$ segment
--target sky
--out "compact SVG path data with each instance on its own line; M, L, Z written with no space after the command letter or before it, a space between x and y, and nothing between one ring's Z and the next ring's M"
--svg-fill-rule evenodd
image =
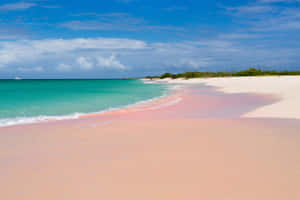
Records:
M59 0L26 0L22 1L6 0L0 0L0 78L13 78L17 76L23 78L120 78L141 77L149 75L157 75L167 72L176 73L190 71L224 71L241 70L251 67L279 70L300 70L300 0L258 0L254 1L240 0L122 0Z

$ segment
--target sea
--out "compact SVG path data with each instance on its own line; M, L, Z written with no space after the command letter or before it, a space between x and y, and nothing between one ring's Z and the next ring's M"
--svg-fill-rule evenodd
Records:
M149 84L139 80L128 80L0 80L0 127L18 124L26 124L58 119L74 119L86 114L106 112L114 109L118 109L146 101L150 101L163 96L167 94L169 90L168 86L163 84Z

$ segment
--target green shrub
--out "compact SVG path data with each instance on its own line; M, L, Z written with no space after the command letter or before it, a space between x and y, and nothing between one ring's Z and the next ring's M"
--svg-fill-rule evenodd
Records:
M170 78L174 75L170 73L165 73L159 77L162 79L166 78Z
M185 78L187 79L192 78L196 78L215 77L224 77L237 76L235 77L242 76L271 76L278 75L276 76L285 75L300 75L300 71L282 71L278 72L274 70L270 71L266 70L267 71L264 71L260 69L253 68L249 68L249 69L241 71L235 72L237 71L225 72L188 72L176 74L169 73L165 73L159 77L161 79L168 78L176 79L177 78ZM158 77L153 77L149 76L145 78L158 78Z

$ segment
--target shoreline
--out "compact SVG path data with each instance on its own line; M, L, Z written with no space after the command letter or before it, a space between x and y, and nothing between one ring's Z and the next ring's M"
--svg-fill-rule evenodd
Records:
M279 100L271 95L241 94L236 94L230 95L218 91L215 87L205 86L204 83L185 81L183 82L177 82L173 83L165 82L159 82L159 84L167 84L173 88L168 89L167 93L160 97L155 98L112 110L94 113L89 113L81 115L75 118L68 118L40 121L40 122L16 124L9 126L4 126L0 127L0 130L10 129L21 127L25 128L35 126L46 126L58 124L71 124L87 120L92 121L98 120L103 122L107 118L114 120L118 119L127 120L139 120L138 115L149 115L146 120L151 119L152 115L163 116L161 119L168 119L170 118L169 114L163 114L169 110L175 110L180 109L180 112L175 112L171 114L177 118L186 118L185 115L189 118L205 118L209 117L226 118L239 118L244 114L259 107L271 104ZM213 100L210 106L210 102L205 103L208 99L213 97ZM233 101L238 105L235 108L229 101ZM203 110L198 113L193 113L200 109ZM223 104L230 107L226 108L222 107ZM195 96L198 90L200 93ZM218 110L215 106L220 107ZM196 93L194 94L194 86ZM243 102L239 102L241 98ZM213 112L209 110L213 108Z
M163 95L146 100L136 102L132 104L127 105L120 107L114 108L110 108L102 111L96 112L84 113L80 113L76 112L72 114L70 114L59 116L42 116L13 118L7 119L0 119L0 123L2 120L2 124L0 124L0 129L6 127L10 127L27 125L40 124L59 121L68 120L73 120L90 117L97 116L99 116L112 113L118 113L133 109L137 107L149 107L156 104L165 99L168 99L172 97L178 90L178 88L173 87L169 86L168 90L167 88Z
M156 97L151 99L138 102L118 108L113 108L102 111L89 113L77 113L61 116L44 116L28 117L16 119L10 119L5 124L1 124L0 128L5 127L18 126L27 124L27 125L39 123L46 123L56 121L69 120L73 120L90 117L106 114L122 112L133 109L140 106L149 107L158 103L164 99L169 99L174 93L178 92L180 87L184 87L192 85L197 85L201 84L212 87L217 91L223 92L226 94L244 94L267 95L275 100L271 104L262 106L242 115L241 117L248 118L267 118L300 119L300 108L297 108L298 98L300 102L300 94L292 101L289 93L286 95L289 86L283 87L278 91L274 91L274 87L270 89L265 87L264 84L271 85L266 81L259 81L262 82L251 86L252 83L261 80L269 80L273 83L279 80L284 81L287 79L296 80L297 84L300 85L300 76L284 76L280 77L276 76L262 76L260 77L256 76L254 77L226 77L222 78L218 77L214 78L205 78L183 79L151 79L153 80L145 79L137 79L147 84L166 84L170 87L177 85L178 89L172 88L167 89L166 93L159 97ZM291 109L292 105L294 110ZM16 122L15 120L21 120ZM259 87L260 83L261 87Z

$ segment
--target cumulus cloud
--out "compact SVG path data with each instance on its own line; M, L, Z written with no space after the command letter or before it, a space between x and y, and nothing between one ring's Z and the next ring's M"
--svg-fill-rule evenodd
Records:
M1 52L0 50L0 68L4 67L11 62L13 62L15 59L16 61L16 59L15 55L12 54L5 50Z
M100 51L123 50L132 50L143 49L147 48L146 43L142 41L126 39L106 39L102 38L88 39L77 38L79 39L71 39L69 40L59 39L31 40L13 41L0 42L0 67L20 62L35 62L39 60L51 58L53 59L64 56L66 57L79 54L78 52Z
M78 63L80 68L85 70L89 70L93 68L93 64L88 58L84 57L80 57L78 58L77 59L77 63Z
M99 67L111 69L126 69L126 66L122 64L116 59L115 55L111 55L111 56L106 58L104 57L98 57L97 60L97 64Z
M239 38L247 38L247 35L230 35L219 39L203 40L185 41L173 43L149 43L140 40L100 38L86 39L81 38L69 40L58 39L46 40L29 40L0 42L0 71L12 72L21 71L30 75L30 71L42 74L46 76L50 74L51 78L62 74L71 76L68 77L88 77L88 74L94 77L108 77L112 74L116 77L132 77L153 74L159 74L166 71L175 72L179 72L193 70L201 70L205 71L218 70L228 70L251 67L262 66L278 67L283 66L295 66L300 65L300 60L298 54L299 50L299 46L288 46L272 47L265 45L271 45L268 40L265 42L253 40L249 46L245 40L239 40ZM34 66L43 66L43 70L39 70Z

